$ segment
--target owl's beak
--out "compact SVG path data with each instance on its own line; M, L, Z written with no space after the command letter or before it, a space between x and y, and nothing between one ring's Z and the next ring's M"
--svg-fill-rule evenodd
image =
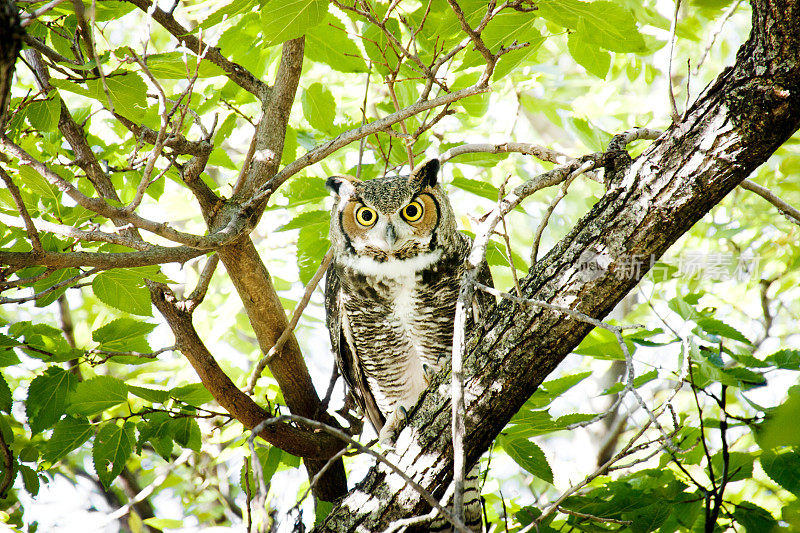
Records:
M389 247L392 248L397 240L396 232L394 227L390 222L386 228L386 241Z

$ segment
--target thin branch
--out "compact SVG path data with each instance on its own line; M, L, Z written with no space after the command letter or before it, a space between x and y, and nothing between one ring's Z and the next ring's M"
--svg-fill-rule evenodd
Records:
M32 246L34 253L43 253L43 248L39 236L38 231L32 220L23 200L19 189L13 181L10 175L0 166L0 177L5 183L10 193L20 215L23 220L25 229Z
M748 179L744 179L740 184L741 187L762 197L774 206L785 216L792 222L796 224L800 224L800 211L789 204L773 193L768 189Z
M561 152L538 145L527 143L514 143L509 142L500 144L482 143L470 143L452 147L440 155L439 159L443 163L460 155L475 153L489 153L493 154L508 153L520 153L533 156L543 161L562 165L571 162L572 158Z
M671 108L671 117L674 124L678 124L681 120L679 112L678 113L672 82L673 70L672 66L675 46L679 9L681 4L681 0L675 0L675 4L674 15L671 23L670 34L670 41L669 56L667 74L667 81L669 100Z
M94 366L104 363L113 357L134 357L144 359L155 359L162 353L176 350L176 346L167 346L152 352L122 351L112 351L96 349L89 350L85 355L101 355L105 357L96 360L94 359L89 363Z
M333 258L333 250L331 247L326 253L322 260L320 265L305 289L303 296L294 311L291 319L289 323L275 343L269 350L265 356L260 359L250 377L247 388L244 390L248 394L252 394L255 388L258 379L263 371L272 359L279 353L297 325L302 314L307 306L316 287L324 275Z
M513 295L485 285L478 282L473 282L474 286L478 289L499 298L507 299L521 305L542 308L563 313L571 317L599 328L607 330L614 333L618 333L628 329L641 329L646 326L639 324L617 325L609 324L573 309L549 303L544 301L527 298L521 298Z
M135 227L148 231L173 241L198 249L213 249L226 244L230 242L246 231L246 220L242 217L233 217L227 226L214 234L207 236L194 235L176 230L165 223L160 223L145 219L134 213L128 213L125 209L114 207L101 198L90 197L85 195L76 187L34 158L19 146L6 137L1 137L0 145L9 153L18 158L21 164L26 164L38 172L50 183L66 194L81 206L108 218L131 223Z
M320 430L334 436L363 453L370 455L385 465L404 480L406 484L423 497L426 502L436 509L453 525L454 529L462 533L472 533L465 525L440 504L435 497L410 477L382 454L369 448L345 433L338 429L318 421L295 415L282 415L282 416L266 419L253 428L252 433L248 439L251 443L257 434L273 424L289 421L309 426L316 430Z
M538 527L540 523L558 509L567 498L588 484L593 480L607 471L607 468L627 455L633 445L644 433L649 427L652 421L647 421L623 448L614 456L581 481L571 486L565 491L553 502L530 524L518 532L525 533L534 530L538 531Z
M10 252L0 251L0 263L16 268L35 266L44 266L54 269L85 266L96 267L101 269L120 268L128 268L175 262L183 263L205 253L204 250L183 246L169 247L154 246L146 250L138 252L107 253L103 252L81 252L59 253L46 251L42 254L36 254L28 252Z
M55 234L83 241L92 242L106 242L123 246L142 251L152 249L154 246L141 240L132 239L122 235L95 230L84 230L78 229L72 226L54 223L43 220L37 220L36 224L41 231ZM10 227L25 227L25 222L21 218L0 214L0 222Z
M287 165L270 180L259 188L253 197L242 206L246 209L263 204L272 193L288 179L303 169L323 159L352 142L382 131L393 124L426 110L441 106L461 99L488 91L488 85L476 84L464 89L443 95L434 99L419 101L399 111L354 129L345 132L317 146L299 158Z
M598 522L610 523L614 524L627 525L631 525L633 521L615 519L611 518L606 518L584 513L582 513L575 511L560 506L556 509L561 513Z
M202 302L206 295L215 271L219 261L219 257L217 254L213 254L208 259L200 275L196 286L194 290L188 298L188 310L191 312Z
M53 0L36 10L30 13L22 13L20 18L22 19L21 26L24 28L28 26L41 16L49 11L53 9L66 0Z
M228 78L263 102L268 100L272 89L243 66L227 59L218 48L205 45L189 30L176 21L170 12L165 12L157 6L153 6L151 0L127 0L151 17L183 45L199 56L204 54L209 61L222 69Z
M568 176L564 181L557 194L551 201L546 210L539 224L535 233L530 258L530 264L533 265L537 262L538 253L543 232L547 225L550 217L558 203L566 196L569 185L580 175L596 166L596 162L590 160L585 162Z
M28 297L14 298L0 297L0 304L17 303L23 303L29 301L34 301L64 287L67 287L86 277L90 276L100 271L100 268L94 268L88 271L80 273L68 279L64 280Z
M72 0L74 10L81 32L80 32L86 45L85 48L90 60L94 62L94 66L93 70L100 76L101 84L105 93L109 111L114 112L114 106L103 69L96 53L92 29L94 19L91 24L85 19L85 7L82 0ZM91 9L92 18L94 18L96 11Z
M14 480L14 457L7 443L6 442L2 431L0 431L0 455L2 455L3 469L3 476L1 481L0 479L0 498L5 499L10 488Z

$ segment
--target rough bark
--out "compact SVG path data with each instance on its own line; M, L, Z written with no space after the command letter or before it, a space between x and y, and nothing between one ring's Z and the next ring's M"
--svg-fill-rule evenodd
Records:
M650 257L659 258L682 234L730 192L800 127L800 11L797 0L753 0L753 31L739 52L735 66L724 70L688 111L684 120L674 125L641 156L611 182L606 194L521 282L524 296L572 308L596 318L603 318L646 274ZM588 333L591 326L555 312L540 309L533 311L504 300L491 312L483 328L471 333L465 365L466 435L467 465L473 464L541 382ZM425 393L412 413L408 427L400 434L393 458L418 483L440 497L452 477L453 462L450 435L450 405L446 395L449 376L439 376ZM382 531L398 518L421 514L428 509L421 497L385 468L377 466L342 500L317 531ZM609 265L601 275L591 280L580 272L581 258L597 254ZM631 277L625 261L633 256L646 258L642 270Z

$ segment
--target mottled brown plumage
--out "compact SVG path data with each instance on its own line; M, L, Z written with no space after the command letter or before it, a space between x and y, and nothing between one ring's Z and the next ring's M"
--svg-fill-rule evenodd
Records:
M380 178L362 182L346 175L328 178L327 185L334 195L330 234L334 255L326 280L326 300L327 322L337 363L352 394L384 442L391 442L410 409L427 386L430 377L449 361L452 342L455 308L466 258L471 248L471 238L457 231L455 215L448 199L437 182L439 160L429 161L410 176ZM467 476L473 480L473 487L466 493L468 522L481 524L476 469ZM484 265L482 281L491 283L488 267Z

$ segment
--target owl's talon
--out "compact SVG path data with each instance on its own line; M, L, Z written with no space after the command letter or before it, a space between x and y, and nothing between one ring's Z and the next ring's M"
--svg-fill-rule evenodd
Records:
M423 376L426 383L426 385L430 383L434 376L436 372L434 368L424 363L422 364Z
M398 405L386 421L379 433L379 440L383 446L393 447L395 440L401 429L406 423L408 419L408 411L404 406Z

